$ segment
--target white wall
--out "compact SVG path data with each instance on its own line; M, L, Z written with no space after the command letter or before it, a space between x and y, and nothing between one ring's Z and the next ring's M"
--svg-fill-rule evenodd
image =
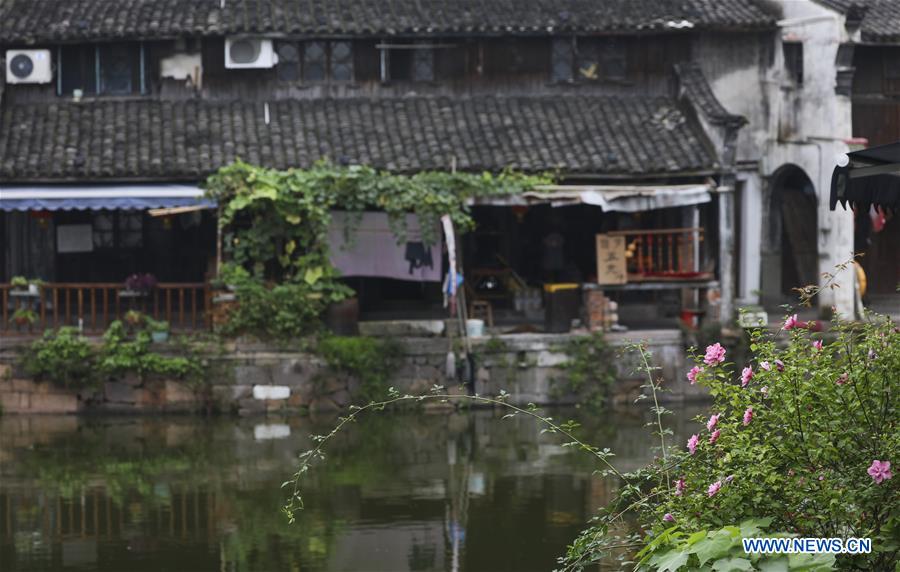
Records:
M695 47L694 59L701 63L715 93L729 111L743 115L749 120L738 139L739 180L741 184L740 282L737 289L738 298L745 304L760 302L756 293L762 288L762 242L768 202L771 195L770 178L780 167L790 164L800 167L814 184L818 201L818 242L820 274L834 271L834 266L850 258L853 245L853 221L850 212L829 210L830 180L836 157L848 150L844 141L852 136L850 98L835 94L836 70L835 60L839 45L848 40L842 16L809 0L780 0L784 15L783 25L775 37L761 35L752 40L748 37L723 44L721 37L713 35L702 36ZM841 314L852 316L854 306L855 274L847 270L837 279L838 289L823 291L818 300L821 308L836 307ZM804 79L802 86L795 86L784 71L782 40L803 41Z

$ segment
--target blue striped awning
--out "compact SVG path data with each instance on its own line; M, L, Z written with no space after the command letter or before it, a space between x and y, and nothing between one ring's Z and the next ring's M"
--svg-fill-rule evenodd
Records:
M144 210L161 208L188 207L215 208L215 202L204 197L204 191L196 186L175 184L137 185L80 185L62 186L58 185L36 186L0 186L0 211L59 210Z

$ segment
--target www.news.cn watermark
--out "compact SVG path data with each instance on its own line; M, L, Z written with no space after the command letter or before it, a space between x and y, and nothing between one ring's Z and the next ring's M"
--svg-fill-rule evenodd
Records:
M757 553L768 554L868 554L872 551L870 538L743 538L742 542L745 553L750 554Z

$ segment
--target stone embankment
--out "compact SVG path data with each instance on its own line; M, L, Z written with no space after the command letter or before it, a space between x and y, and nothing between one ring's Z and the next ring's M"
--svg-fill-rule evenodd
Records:
M142 379L134 377L104 383L89 390L73 391L24 378L14 365L16 351L8 345L0 351L0 405L5 413L65 413L88 412L131 413L214 411L254 414L295 411L317 414L337 412L352 402L361 383L351 376L332 374L318 355L261 344L237 341L229 343L215 370L224 373L201 388L171 379ZM563 366L569 358L563 349L574 334L514 334L471 338L476 393L492 396L506 390L511 404L576 404L580 398L569 390ZM664 394L668 401L699 399L705 395L685 381L684 351L680 331L658 330L632 334L607 334L611 358L619 376L610 393L614 404L630 404L641 392L645 379L635 372L637 355L618 351L639 338L646 342L668 392ZM363 334L394 335L404 349L390 382L400 393L425 394L433 385L456 386L445 375L446 356L453 342L434 327L420 328L394 323Z

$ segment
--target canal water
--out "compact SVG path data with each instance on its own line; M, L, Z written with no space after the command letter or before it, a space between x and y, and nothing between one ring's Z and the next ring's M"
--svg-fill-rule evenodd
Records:
M597 508L607 503L619 483L591 474L599 467L583 454L562 446L557 436L543 434L537 421L523 416L501 421L502 412L481 411L387 412L362 419L334 441L326 461L304 479L305 507L292 526L279 511L286 493L279 487L295 470L297 455L310 446L309 435L327 431L335 420L302 418L96 417L0 417L0 568L3 572L50 570L117 571L544 571L553 569L558 558ZM547 411L557 420L574 419L584 424L579 431L589 442L616 451L616 466L629 471L652 460L656 440L644 425L649 419L638 411L592 414L580 408ZM687 440L696 411L683 411L667 420L679 444Z

